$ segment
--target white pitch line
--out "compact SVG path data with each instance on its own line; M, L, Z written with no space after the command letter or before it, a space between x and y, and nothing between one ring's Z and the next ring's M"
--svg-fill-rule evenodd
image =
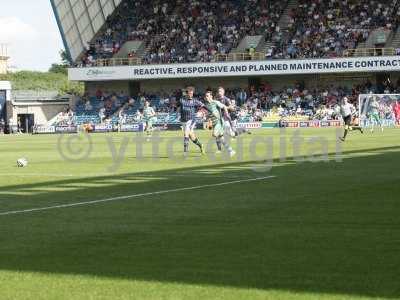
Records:
M80 175L66 174L40 173L0 173L0 177L12 176L15 177L78 177L76 178L80 177Z
M163 174L159 175L149 174L122 173L108 173L86 174L61 174L39 173L0 173L0 177L10 177L8 176L17 177L54 177L67 178L71 177L76 179L83 178L109 177L111 176L128 177L133 178L148 177L152 178L153 177L157 178L162 177L209 177L210 175L218 177L217 174L211 173L198 173L176 174ZM229 176L222 175L219 177L230 178L242 178L244 177L239 175Z
M173 189L165 190L154 192L149 192L145 193L128 195L102 199L82 202L63 204L52 206L34 208L22 210L9 211L0 213L0 216L12 215L19 214L49 210L54 209L66 208L78 206L89 205L100 203L116 201L121 200L125 200L133 198L163 194L183 191L200 189L204 188L221 186L234 184L239 183L257 181L274 178L277 176L264 176L266 177L261 177L239 180L225 182L213 184L209 184L189 187Z

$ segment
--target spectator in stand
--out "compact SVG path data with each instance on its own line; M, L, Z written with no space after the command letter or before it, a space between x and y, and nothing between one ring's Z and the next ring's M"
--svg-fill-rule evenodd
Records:
M255 93L254 95L250 97L247 101L246 106L247 106L249 110L254 111L257 109L259 102L259 100Z
M97 99L100 100L103 98L103 94L102 90L98 89L96 90L96 94L95 94Z
M127 117L124 107L121 107L118 112L118 116L119 124L122 125L126 124Z
M247 99L247 94L245 90L244 89L240 89L237 94L237 101L239 105L241 105L245 103Z
M132 107L135 105L135 99L131 97L128 99L128 105Z
M104 122L106 118L106 109L107 108L103 107L99 110L99 116L101 123L105 123Z
M93 108L89 100L87 100L85 104L85 110L87 111L91 111Z

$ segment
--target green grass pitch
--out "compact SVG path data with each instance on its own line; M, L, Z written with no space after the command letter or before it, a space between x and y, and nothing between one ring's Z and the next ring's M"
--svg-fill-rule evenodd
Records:
M382 133L351 133L345 143L336 145L336 129L306 129L298 131L288 129L283 133L278 130L257 130L240 140L245 153L232 159L201 157L193 144L189 157L183 159L180 132L162 132L158 155L153 155L151 143L146 142L141 158L133 141L134 133L91 134L92 154L81 161L64 160L59 149L60 135L28 136L0 136L0 299L270 299L400 299L400 130L389 129ZM65 137L61 150L71 152L74 159L90 145L83 135ZM316 137L323 137L329 161L310 161L309 154L323 148L309 142ZM268 151L261 139L271 137L274 162L270 170L265 162L256 162ZM297 134L304 138L299 153L293 153L292 138ZM16 168L16 159L26 157L30 164L25 168ZM199 131L200 140L206 141L211 136L209 131ZM120 160L113 159L109 145L120 155ZM287 159L278 159L286 151ZM303 161L295 157L300 155L306 156ZM77 207L69 204L85 202ZM105 202L91 202L105 199L112 200ZM171 150L175 157L169 158Z

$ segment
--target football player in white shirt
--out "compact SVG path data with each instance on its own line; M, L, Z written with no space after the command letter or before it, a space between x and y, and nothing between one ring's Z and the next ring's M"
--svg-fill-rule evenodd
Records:
M355 130L359 130L362 134L364 132L363 131L361 127L357 125L352 126L352 117L356 112L356 110L354 106L350 103L349 102L347 97L344 97L342 102L340 106L340 113L343 119L344 123L344 136L339 139L344 142L349 131Z

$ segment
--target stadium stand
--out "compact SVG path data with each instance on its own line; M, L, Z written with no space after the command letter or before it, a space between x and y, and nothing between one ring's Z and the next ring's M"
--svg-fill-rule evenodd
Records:
M366 42L372 31L380 29L390 32L397 29L400 21L399 3L397 0L377 1L361 0L363 1L317 0L311 1L303 0L299 0L296 8L291 10L288 28L288 34L285 38L276 42L274 52L275 53L270 55L274 58L311 58L334 57L343 56L345 49L354 49Z
M217 2L213 0L201 1L194 0L182 1L153 2L144 0L136 1L125 0L107 20L104 30L90 43L86 52L78 64L82 66L93 66L96 60L116 57L121 58L120 50L127 41L142 41L129 51L122 51L135 63L149 64L187 62L207 62L219 60L219 56L234 53L240 42L249 36L264 36L268 46L256 59L291 58L319 58L355 55L355 51L345 52L350 49L365 48L368 38L376 29L384 30L386 38L396 31L400 20L400 3L396 0L375 1L305 0L283 1L259 0L245 1L241 0ZM393 48L390 55L395 55L397 51Z
M142 63L146 63L207 62L214 60L216 55L228 53L238 45L241 39L248 35L263 35L267 37L272 37L280 17L286 5L287 1L256 0L246 1L240 0L219 2L214 0L200 1L193 0L187 1L171 1L154 3L146 0L138 1L124 1L117 10L106 22L106 28L95 41L91 43L86 53L82 58L81 65L85 66L93 64L96 59L111 58L117 53L125 42L131 40L144 40L147 46L142 58ZM136 58L138 53L130 53L129 58Z

